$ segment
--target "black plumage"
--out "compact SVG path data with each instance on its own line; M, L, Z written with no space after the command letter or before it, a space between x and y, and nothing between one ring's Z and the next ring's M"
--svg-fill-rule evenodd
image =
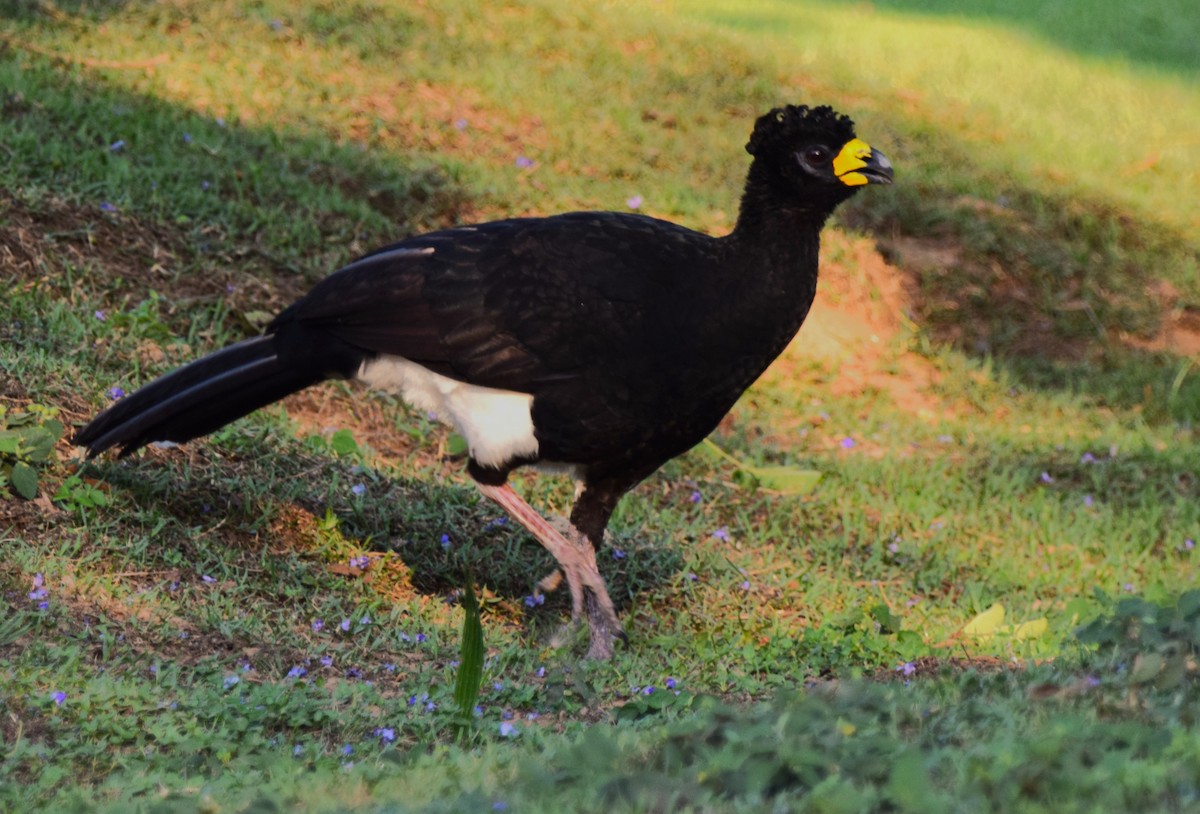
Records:
M466 437L472 454L467 468L485 495L501 504L553 553L572 591L574 621L588 614L592 657L607 657L620 630L593 556L619 498L658 467L703 439L798 331L815 296L820 229L835 207L867 183L891 183L888 160L855 137L852 121L826 107L787 106L760 117L746 149L753 155L735 230L717 239L665 221L631 213L589 212L498 221L412 237L369 254L329 276L274 319L264 334L204 357L145 386L97 416L73 440L94 455L114 446L124 455L154 440L184 441L204 435L251 411L325 379L353 378L398 388L409 399L448 418ZM537 462L568 466L582 484L565 531L553 529L504 483L513 468Z

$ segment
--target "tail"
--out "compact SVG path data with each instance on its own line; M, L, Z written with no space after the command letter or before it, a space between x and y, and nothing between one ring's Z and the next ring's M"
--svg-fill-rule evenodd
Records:
M90 458L118 445L122 457L154 441L182 442L206 435L251 412L328 378L351 378L369 354L326 335L292 324L283 326L278 332L246 340L190 363L146 385L99 414L73 437L72 443L86 448Z

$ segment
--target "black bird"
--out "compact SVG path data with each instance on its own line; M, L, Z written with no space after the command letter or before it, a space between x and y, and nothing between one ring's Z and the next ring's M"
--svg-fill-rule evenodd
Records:
M234 344L153 381L98 415L72 439L92 457L116 445L123 456L153 441L190 441L289 394L328 379L356 379L373 388L397 389L407 401L450 422L469 444L468 472L482 491L525 527L554 556L560 570L540 584L551 589L563 575L571 591L573 624L586 612L590 630L589 658L608 658L614 636L624 638L594 556L619 498L667 461L701 441L797 333L816 294L820 229L834 209L863 185L892 182L890 161L855 136L853 122L828 107L785 106L759 117L746 148L752 158L735 228L725 237L711 237L659 219L631 213L585 212L498 221L417 235L376 251L331 274L274 319L263 335ZM554 528L506 484L509 473L524 464L566 469L577 479L577 494L566 530Z

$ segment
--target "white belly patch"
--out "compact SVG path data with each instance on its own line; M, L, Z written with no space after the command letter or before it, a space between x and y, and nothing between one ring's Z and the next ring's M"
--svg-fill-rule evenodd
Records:
M468 384L443 376L402 357L383 355L362 365L356 378L373 388L397 392L414 407L435 413L439 420L449 424L466 440L471 457L483 466L500 467L517 458L537 456L538 448L531 415L533 396L523 393Z

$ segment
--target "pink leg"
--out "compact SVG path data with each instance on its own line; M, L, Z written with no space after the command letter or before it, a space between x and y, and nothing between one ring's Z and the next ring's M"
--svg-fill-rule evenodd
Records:
M567 580L572 601L572 624L577 624L586 607L588 612L590 644L588 658L605 659L611 656L611 640L614 635L621 635L614 608L596 564L594 546L580 533L571 526L566 535L557 530L512 489L509 485L494 486L476 483L482 494L495 502L528 531L550 552L560 567Z

